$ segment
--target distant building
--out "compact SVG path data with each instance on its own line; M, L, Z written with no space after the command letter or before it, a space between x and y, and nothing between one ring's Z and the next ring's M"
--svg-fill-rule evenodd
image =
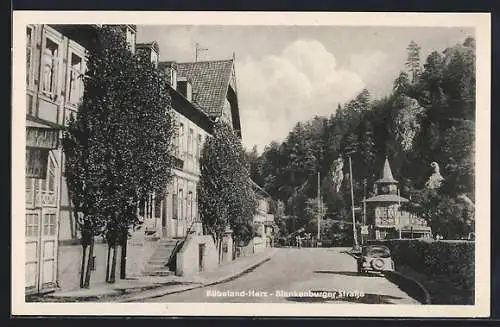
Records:
M252 182L257 199L257 209L253 219L255 231L255 236L253 239L255 253L263 250L264 248L274 246L274 238L277 227L274 216L271 212L271 196L255 183Z
M425 220L401 209L401 204L410 201L404 198L399 195L398 181L394 179L388 159L386 157L381 178L375 182L375 191L376 195L365 200L367 208L368 239L373 239L377 240L395 238L431 238L431 228L427 224Z

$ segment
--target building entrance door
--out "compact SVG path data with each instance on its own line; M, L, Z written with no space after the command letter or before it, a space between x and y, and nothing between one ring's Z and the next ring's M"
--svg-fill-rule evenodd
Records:
M49 157L46 179L38 179L26 178L26 203L25 226L25 243L26 247L25 256L25 285L26 293L39 293L51 290L57 287L57 275L58 223L57 196L59 188L58 177L59 171L55 156L51 153Z

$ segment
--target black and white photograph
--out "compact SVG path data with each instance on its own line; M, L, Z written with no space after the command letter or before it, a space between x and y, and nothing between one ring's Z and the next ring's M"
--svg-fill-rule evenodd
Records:
M406 316L480 317L489 315L490 297L489 131L490 119L490 18L488 14L320 13L152 13L86 12L58 13L14 12L13 188L12 243L13 309L21 314L195 315Z

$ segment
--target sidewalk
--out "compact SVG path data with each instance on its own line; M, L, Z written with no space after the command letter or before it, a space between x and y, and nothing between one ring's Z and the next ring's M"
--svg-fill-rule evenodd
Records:
M108 284L106 283L98 284L89 289L79 289L72 291L53 293L33 301L48 302L82 302L86 301L97 302L134 302L146 299L189 290L225 282L238 277L271 259L271 258L277 250L276 248L270 248L263 252L247 257L239 258L229 263L221 265L217 270L190 276L168 276L162 277L146 276L142 276L124 280L117 280L115 284Z

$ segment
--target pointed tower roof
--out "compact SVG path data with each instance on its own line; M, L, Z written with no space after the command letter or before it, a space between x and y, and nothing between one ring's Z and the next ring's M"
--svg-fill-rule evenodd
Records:
M382 178L376 181L376 183L399 183L393 177L390 165L388 159L388 157L386 156L382 174Z

